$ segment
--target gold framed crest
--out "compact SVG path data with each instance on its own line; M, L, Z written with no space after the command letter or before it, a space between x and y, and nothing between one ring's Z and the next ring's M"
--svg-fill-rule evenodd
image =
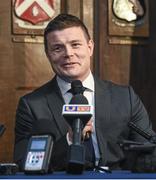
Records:
M56 16L60 13L60 0L12 0L12 25L13 41L17 41L36 42L42 42L43 37L37 37L43 35L44 29L50 20Z
M108 23L109 21L108 28L108 32L110 36L132 37L143 37L145 38L149 36L149 4L148 0L135 0L134 2L136 3L135 6L128 0L108 0L108 11L109 9L108 18Z

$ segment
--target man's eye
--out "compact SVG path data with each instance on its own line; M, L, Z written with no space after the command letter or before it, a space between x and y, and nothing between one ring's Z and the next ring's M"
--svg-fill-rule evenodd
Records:
M62 47L58 46L51 49L53 50L51 51L58 52L62 51Z
M76 48L77 47L81 46L81 44L79 43L75 43L71 45Z

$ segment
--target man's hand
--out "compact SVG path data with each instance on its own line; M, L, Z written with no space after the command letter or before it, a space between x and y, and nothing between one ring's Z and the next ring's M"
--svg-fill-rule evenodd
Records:
M89 138L91 134L93 131L93 121L91 120L90 119L84 128L82 132L82 138L84 139Z
M67 139L69 145L70 144L72 143L73 136L73 132L71 127L69 127L67 135Z
M93 121L91 120L90 119L82 131L82 139L84 139L89 138L90 134L93 132ZM72 142L73 134L73 132L70 126L68 130L68 134L67 137L68 135L67 139L69 139L66 141L70 142L68 141Z

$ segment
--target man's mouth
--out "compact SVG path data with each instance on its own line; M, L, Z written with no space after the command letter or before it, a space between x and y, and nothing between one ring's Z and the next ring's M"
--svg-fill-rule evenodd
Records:
M64 62L63 67L71 67L80 63L75 62L71 62L69 63L65 63Z

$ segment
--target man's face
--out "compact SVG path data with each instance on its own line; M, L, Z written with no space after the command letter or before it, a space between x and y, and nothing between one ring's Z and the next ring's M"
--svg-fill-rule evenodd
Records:
M79 80L83 81L88 75L90 71L90 57L92 56L93 50L93 43L90 39L88 42L83 31L80 27L70 27L72 28L67 28L63 30L59 30L53 31L47 34L47 56L50 62L55 73L59 75L62 78L69 81L70 80Z

